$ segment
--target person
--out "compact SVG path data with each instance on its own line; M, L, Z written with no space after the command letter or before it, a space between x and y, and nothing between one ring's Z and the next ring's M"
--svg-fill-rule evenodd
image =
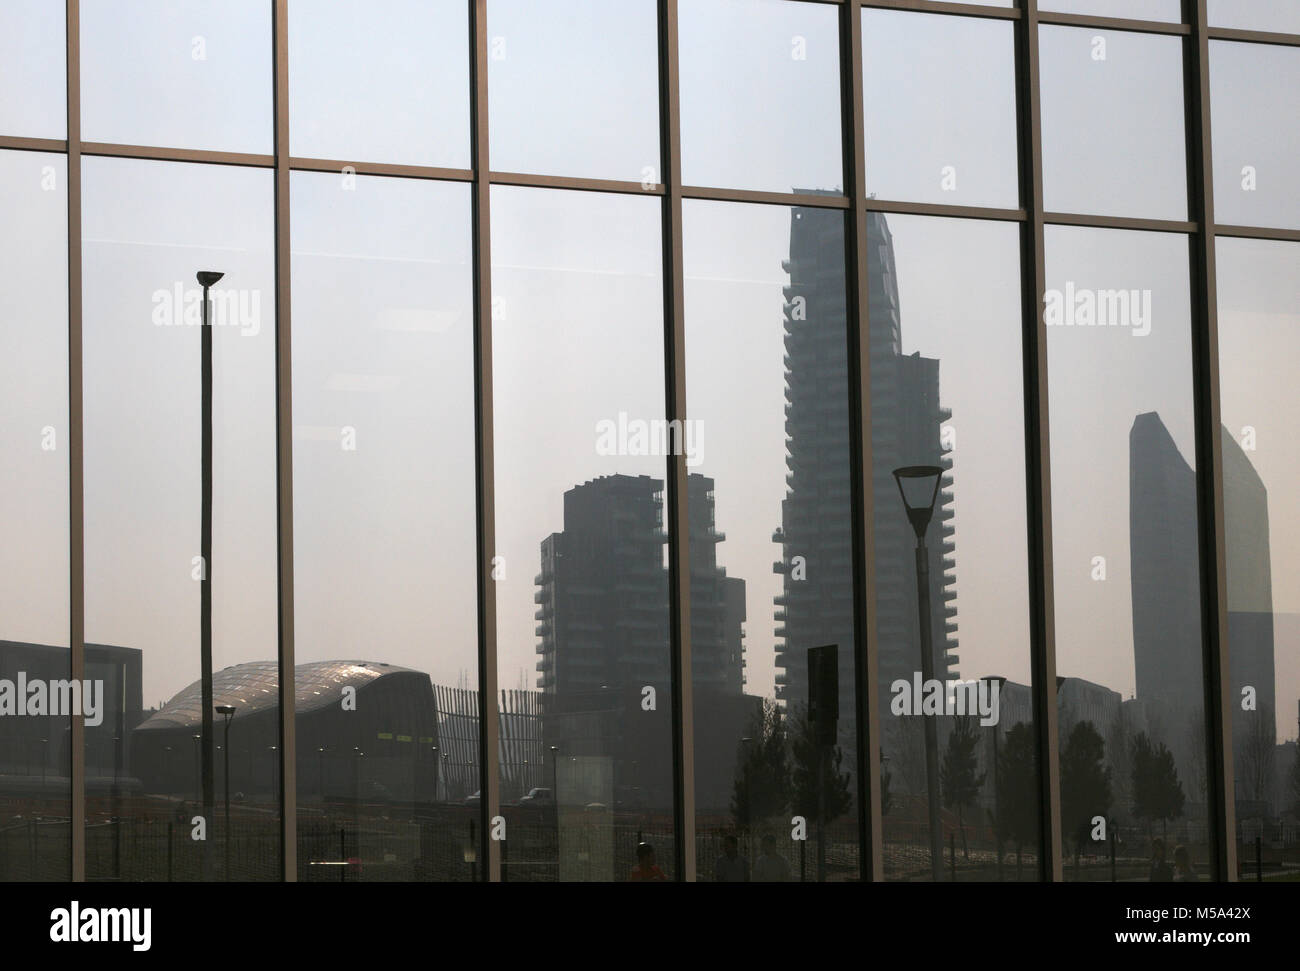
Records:
M715 868L715 882L749 882L748 862L738 854L738 838L734 835L727 835L724 840L724 853L717 861Z
M1174 850L1174 882L1198 882L1199 878L1190 861L1190 855L1185 845L1180 844Z
M771 834L765 834L761 841L761 852L754 865L753 872L753 881L758 882L786 882L790 880L791 873L789 865L783 857L777 854L775 837Z
M635 882L667 882L667 877L657 865L653 846L647 842L641 842L638 846L636 852L638 864L632 869L629 880Z
M1152 858L1149 876L1149 882L1168 882L1173 880L1173 874L1169 865L1166 860L1165 842L1159 838L1155 838L1152 842Z

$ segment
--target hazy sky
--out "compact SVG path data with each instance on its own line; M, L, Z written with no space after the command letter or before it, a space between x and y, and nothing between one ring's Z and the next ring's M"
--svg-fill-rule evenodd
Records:
M460 185L299 173L292 178L296 600L299 659L359 656L417 667L444 684L474 677L473 469L468 188ZM258 329L217 328L215 623L217 667L275 654L274 320L272 190L269 171L88 157L84 162L87 638L145 649L145 703L158 703L197 677L198 409L198 329L154 324L155 292L192 287L197 268L224 269L223 287L259 304ZM492 202L497 530L507 576L498 586L502 686L535 683L534 578L540 540L562 526L562 491L596 475L664 473L660 459L596 454L598 419L663 416L660 210L657 198L496 187ZM1128 432L1137 413L1157 409L1186 459L1192 461L1187 240L1173 235L1049 227L1048 285L1152 290L1153 331L1139 339L1122 329L1055 331L1049 334L1059 671L1133 692L1127 537ZM1017 230L1011 225L893 216L905 352L940 358L941 404L952 409L960 672L1027 678ZM701 472L716 477L721 562L748 582L748 690L771 693L775 543L783 484L781 301L790 220L788 208L694 202L685 207L689 401L714 416ZM13 231L0 242L0 309L11 324L0 332L5 404L0 470L5 492L0 583L6 637L61 643L67 639L65 190L62 157L1 152L0 211ZM783 191L842 187L835 7L761 0L681 0L682 170L686 183ZM660 162L653 2L574 0L541 17L537 3L489 3L492 168L641 181ZM294 154L456 167L469 164L464 3L290 3L291 147ZM864 11L868 189L883 198L1011 207L1017 205L1010 25L887 10ZM83 137L96 141L271 152L270 4L187 2L82 0ZM1179 40L1045 25L1041 39L1047 208L1186 219ZM1275 610L1300 612L1295 450L1285 446L1293 389L1276 362L1297 359L1297 245L1222 241L1219 248L1224 420L1260 429L1253 462L1269 488ZM1300 52L1216 41L1211 58L1219 221L1300 226L1295 164ZM0 17L0 133L63 136L62 4L11 0ZM1216 24L1300 30L1288 3L1214 3ZM1300 680L1299 645L1278 639L1279 730L1289 737ZM1116 14L1118 4L1060 2L1057 8ZM1089 579L1091 556L1107 555L1109 580ZM1178 4L1153 0L1140 14L1160 19ZM56 429L55 451L40 449L44 426ZM1257 169L1256 189L1240 185L1245 165Z

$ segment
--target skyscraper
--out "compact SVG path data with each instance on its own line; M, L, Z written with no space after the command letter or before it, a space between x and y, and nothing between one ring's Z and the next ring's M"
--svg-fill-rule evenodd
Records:
M777 597L777 697L801 705L807 698L806 649L821 644L840 644L840 711L852 711L854 667L848 377L842 215L833 210L793 209L786 300L786 416L789 491L782 508L782 525L773 539L782 544L783 559L773 567L784 576L783 592ZM892 240L884 214L872 213L868 220L868 260L875 557L877 568L877 626L882 702L893 679L910 677L920 666L914 540L891 471L903 465L952 466L941 443L941 424L951 416L939 403L939 361L902 353L901 324ZM957 673L951 476L946 474L927 539L931 558L934 676L949 679Z

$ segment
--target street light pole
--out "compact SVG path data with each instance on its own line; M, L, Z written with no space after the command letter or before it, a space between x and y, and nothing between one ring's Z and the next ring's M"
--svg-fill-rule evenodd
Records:
M922 687L923 693L933 679L932 616L930 597L929 558L925 538L944 469L936 466L912 466L895 469L893 473L917 539L915 552ZM942 881L942 834L939 809L938 737L935 717L922 714L924 721L928 799L928 814L932 877L935 882ZM933 482L928 502L923 505L913 502L924 494L914 494L912 502L903 486L905 481L913 488Z
M211 820L214 797L213 775L214 771L213 728L211 555L212 551L212 385L212 336L209 318L210 314L209 289L225 275L218 271L199 271L196 278L202 288L201 353L201 528L200 547L201 569L200 581L201 693L201 750L203 815L205 831ZM203 878L210 877L211 862L205 837L201 868Z
M998 859L998 879L1001 883L1004 879L1004 866L1002 850L1002 822L1000 814L999 744L1000 718L993 726L993 766L994 808L993 812L994 820L994 837ZM996 689L1000 694L1002 686L1006 683L1007 678L1000 676L988 676L980 680L988 681L991 685L996 685Z
M225 878L228 882L230 878L230 786L229 781L230 759L230 745L229 734L231 721L236 710L235 706L227 705L218 705L215 710L224 717L224 821L223 832L224 854L224 868Z

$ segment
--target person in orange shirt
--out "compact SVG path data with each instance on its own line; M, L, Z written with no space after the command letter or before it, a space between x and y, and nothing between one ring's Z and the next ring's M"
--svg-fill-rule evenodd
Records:
M667 877L657 865L653 846L647 842L641 842L637 848L637 864L632 870L629 876L629 881L638 881L667 882Z

